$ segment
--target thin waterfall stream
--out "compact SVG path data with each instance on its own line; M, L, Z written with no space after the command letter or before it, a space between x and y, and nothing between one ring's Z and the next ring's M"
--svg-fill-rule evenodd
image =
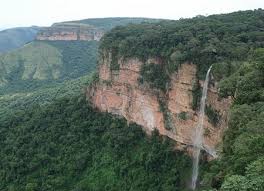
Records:
M198 123L195 129L195 131L193 137L193 163L192 176L191 189L194 190L196 189L196 185L199 172L199 161L201 149L203 148L203 140L204 128L203 126L204 122L205 106L205 102L207 97L207 93L209 80L209 75L212 67L211 65L207 72L205 80L203 87L202 96L200 104L200 108L199 115Z

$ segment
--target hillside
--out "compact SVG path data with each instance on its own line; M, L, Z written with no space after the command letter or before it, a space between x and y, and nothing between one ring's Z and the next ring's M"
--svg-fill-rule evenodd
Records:
M36 36L39 30L39 28L37 27L22 27L20 28L16 28L8 29L0 31L0 53L2 53L7 52L20 47L29 42L30 42L35 39Z
M144 130L149 133L156 129L162 134L169 137L177 142L177 148L187 152L191 150L193 135L198 121L199 111L199 104L206 71L212 65L207 101L205 111L206 115L205 119L202 149L204 150L204 157L213 153L220 158L212 168L213 173L207 172L200 180L201 187L225 190L243 190L242 187L248 187L244 190L263 190L264 185L262 180L255 178L263 172L263 146L264 135L262 130L263 122L262 118L264 99L264 64L263 60L264 52L264 13L262 9L251 11L242 11L229 14L215 15L205 17L201 16L190 19L182 19L178 21L162 21L158 23L131 24L123 27L116 27L103 37L99 48L98 77L88 89L87 94L94 107L103 112L107 112L124 117L129 121L142 125ZM248 179L247 183L240 184L244 179ZM253 172L255 177L250 177Z
M84 93L85 88L91 80L94 74L89 74L78 78L55 83L54 82L49 84L43 85L37 88L25 91L26 90L22 91L17 89L16 93L12 92L8 94L8 93L1 95L0 93L0 119L11 114L15 111L23 111L33 106L38 104L42 106L51 104L55 100L62 98L68 97L68 98L77 96Z
M158 23L131 24L127 26L115 28L104 36L101 42L99 60L99 79L87 93L94 104L98 109L123 116L128 120L143 125L148 132L157 128L161 134L167 135L178 142L188 146L192 144L192 134L198 119L198 109L201 93L201 88L206 71L212 64L213 68L213 74L208 93L206 128L207 133L204 144L205 149L214 150L221 140L222 134L227 127L227 117L229 108L232 101L232 95L222 98L218 91L221 79L230 75L246 62L252 62L254 58L250 58L254 52L263 52L262 48L264 39L262 38L264 26L263 20L264 14L263 10L239 12L224 15L215 15L207 17L198 17L191 19L184 19L177 21L162 21ZM239 22L243 20L243 25Z
M5 54L0 55L0 94L24 92L25 91L30 91L40 87L45 87L53 83L62 82L66 80L77 78L87 74L95 69L97 57L97 51L99 44L99 40L104 33L114 27L120 25L125 25L129 23L154 22L158 21L154 19L134 18L103 18L101 19L89 19L78 21L72 21L53 24L51 27L43 27L39 30L35 40L18 49Z
M0 78L1 82L0 95L0 190L10 190L32 191L36 190L81 191L91 190L96 191L108 190L113 191L126 190L145 191L189 191L191 175L191 157L193 149L192 141L199 114L199 106L206 72L211 65L212 71L209 77L208 97L206 101L202 151L197 187L196 191L264 191L264 20L264 10L259 9L252 11L241 11L228 14L204 16L174 21L168 20L156 20L142 23L136 17L135 22L129 25L131 18L121 19L117 18L95 19L76 21L78 26L90 27L107 31L100 41L90 40L49 40L34 41L21 48L0 56ZM53 26L63 27L67 22ZM118 23L126 26L118 26L112 29Z
M23 91L27 91L56 82L77 78L87 74L95 69L97 49L98 45L96 42L76 41L71 42L65 41L56 42L42 41L34 41L21 48L6 54L0 56L0 66L1 70L0 75L0 94Z

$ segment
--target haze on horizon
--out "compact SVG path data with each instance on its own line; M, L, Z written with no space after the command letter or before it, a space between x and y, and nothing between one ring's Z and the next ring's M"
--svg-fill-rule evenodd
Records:
M49 26L56 22L76 20L91 18L116 17L143 17L152 18L175 19L193 17L199 15L209 15L214 14L227 13L242 10L251 10L260 8L264 8L264 0L199 0L140 0L47 0L43 1L37 0L11 0L5 1L5 0L1 2L0 21L0 30L8 28L16 27L37 25L38 26Z

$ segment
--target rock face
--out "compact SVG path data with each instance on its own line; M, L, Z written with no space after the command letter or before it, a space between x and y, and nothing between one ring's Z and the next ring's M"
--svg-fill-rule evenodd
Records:
M161 134L169 137L178 142L178 149L185 149L192 145L192 139L194 131L198 121L198 112L192 109L192 92L193 84L196 80L196 65L189 63L185 63L181 65L177 72L171 75L171 88L165 93L152 89L146 84L139 84L138 79L140 76L140 68L143 63L137 59L119 60L120 70L110 70L111 54L107 54L99 62L99 81L88 88L87 93L93 105L101 111L116 114L125 117L128 121L136 123L143 126L146 132L149 133L155 129ZM218 111L221 119L216 126L210 123L207 117L205 121L204 149L208 151L214 150L220 141L222 136L223 130L227 128L227 115L228 109L231 103L231 99L219 99L216 87L210 86L208 92L207 102L213 109ZM161 109L161 100L163 100L167 106L166 112L166 116ZM160 59L150 59L146 62L161 64ZM204 83L201 81L201 85Z
M46 27L41 29L38 34L36 38L38 40L51 40L49 41L62 40L70 41L79 40L89 41L94 40L99 41L103 35L104 33L102 30L98 29L93 26L85 24L75 23L58 23L60 24L55 24L50 27Z

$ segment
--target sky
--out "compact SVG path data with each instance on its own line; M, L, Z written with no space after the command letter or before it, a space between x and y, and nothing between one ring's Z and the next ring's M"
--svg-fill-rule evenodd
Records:
M0 29L23 26L30 26L34 25L41 26L49 26L53 23L58 22L91 18L114 17L141 17L154 18L175 19L193 17L199 15L206 15L223 13L227 13L240 10L251 10L259 8L264 8L264 0L0 0L1 4L0 11Z

